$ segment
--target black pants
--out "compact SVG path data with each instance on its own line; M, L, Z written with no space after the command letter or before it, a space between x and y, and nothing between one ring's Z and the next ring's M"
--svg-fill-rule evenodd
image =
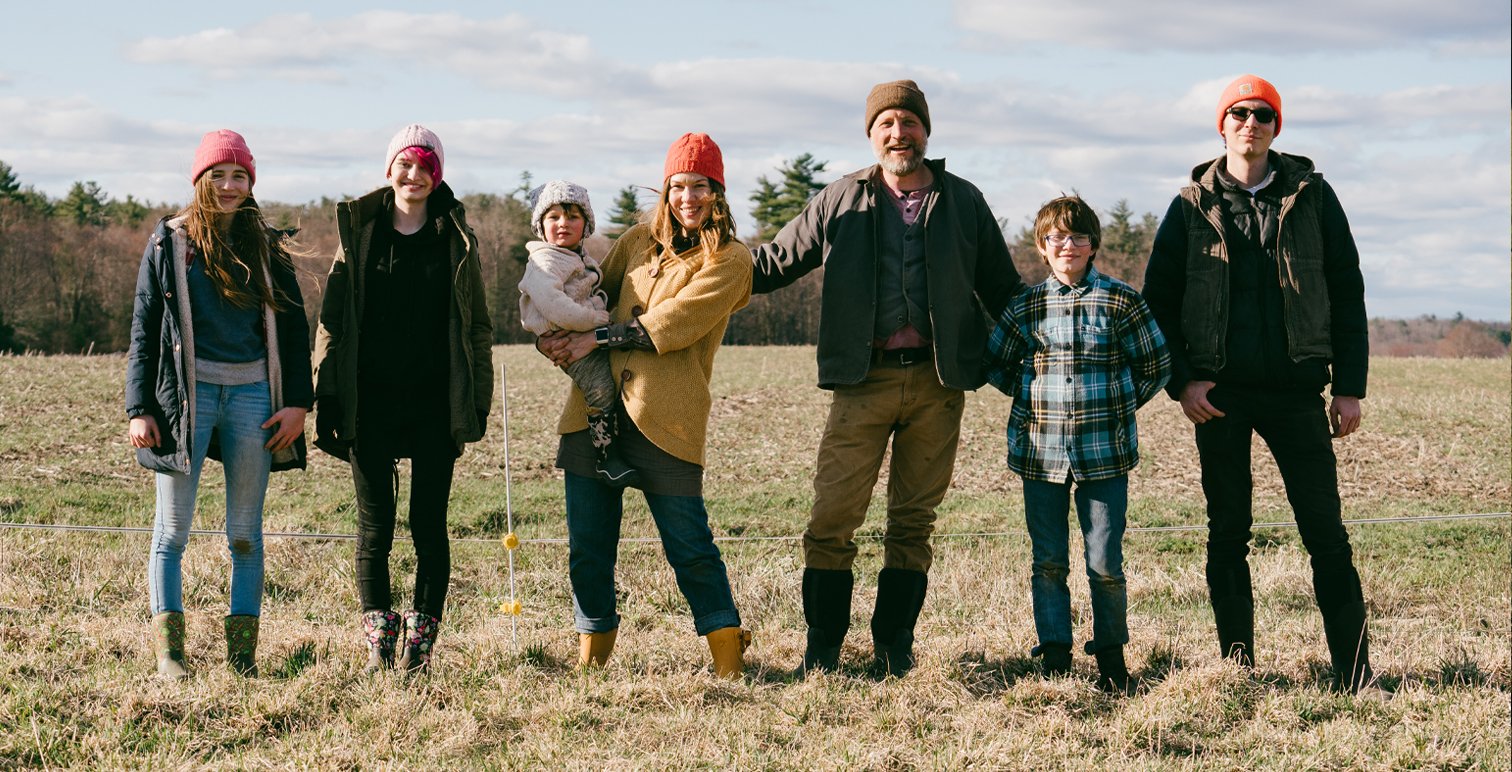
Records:
M413 606L415 610L438 618L442 616L450 575L449 543L446 526L449 496L456 454L449 446L413 453L409 522L417 559ZM359 593L364 611L392 609L389 563L396 517L397 468L394 456L382 450L363 451L359 445L350 456L355 487L358 518L358 539L355 568Z
M1209 394L1210 401L1227 415L1195 426L1208 514L1207 576L1213 599L1248 598L1252 592L1247 562L1252 522L1251 437L1258 432L1276 460L1303 544L1310 556L1316 600L1326 620L1345 606L1363 601L1360 581L1352 561L1352 549L1342 520L1336 465L1330 430L1320 394L1254 392L1217 386Z

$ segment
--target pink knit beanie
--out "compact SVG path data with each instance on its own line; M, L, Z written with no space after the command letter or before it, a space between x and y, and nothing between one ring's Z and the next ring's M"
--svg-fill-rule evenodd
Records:
M194 183L209 168L222 163L233 163L245 168L249 177L249 185L255 184L256 172L254 158L244 138L239 133L226 129L222 129L206 133L196 151L191 169L190 180Z

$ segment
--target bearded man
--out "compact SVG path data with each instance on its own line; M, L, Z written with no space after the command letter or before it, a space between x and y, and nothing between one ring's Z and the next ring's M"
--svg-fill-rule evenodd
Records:
M775 291L824 266L817 385L834 393L819 448L812 511L803 539L805 567L801 586L808 640L800 672L835 669L850 620L856 530L862 525L885 453L891 444L883 567L877 579L876 609L871 619L875 669L899 677L914 666L914 630L925 598L936 510L952 479L965 393L986 383L982 365L988 325L1023 286L995 217L976 186L946 171L944 161L924 158L932 124L924 94L911 79L875 85L866 100L865 127L878 163L845 176L823 189L767 244L754 249L754 294Z

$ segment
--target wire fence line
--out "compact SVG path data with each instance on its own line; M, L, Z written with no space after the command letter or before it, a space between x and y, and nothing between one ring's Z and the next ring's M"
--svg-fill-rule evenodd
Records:
M1512 518L1512 512L1489 512L1453 514L1349 519L1343 521L1345 525L1366 525L1447 521L1502 519ZM0 522L0 529L34 530L73 533L107 533L152 534L151 527L73 525L61 524ZM264 538L316 541L355 541L358 537L354 534L303 532L263 532ZM1027 536L1024 531L989 531L937 533L932 538L943 539L982 539ZM1161 526L1132 526L1125 529L1127 534L1206 531L1206 524ZM784 535L750 536L715 536L715 542L733 543L748 542L795 542L802 539L800 535ZM520 545L539 544L566 544L568 540L562 537L519 538ZM499 543L506 534L491 538L473 537L452 538L451 542L470 543ZM1251 527L1257 529L1296 528L1295 521L1253 523ZM659 537L629 537L619 540L624 543L660 543ZM223 536L222 530L192 529L190 536ZM883 539L882 534L861 534L854 537L858 541ZM409 538L395 534L396 541Z

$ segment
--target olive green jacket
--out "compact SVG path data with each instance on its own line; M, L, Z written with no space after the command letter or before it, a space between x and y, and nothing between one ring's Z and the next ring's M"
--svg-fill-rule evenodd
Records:
M316 339L315 358L315 390L318 410L335 400L337 416L317 416L316 446L344 460L357 435L358 370L361 323L364 307L364 279L375 221L390 213L392 191L386 187L336 206L340 242L325 287ZM487 305L476 236L466 222L464 207L442 182L429 199L434 227L447 228L453 279L449 329L450 367L449 388L451 434L459 452L464 444L482 439L493 397L492 326Z

